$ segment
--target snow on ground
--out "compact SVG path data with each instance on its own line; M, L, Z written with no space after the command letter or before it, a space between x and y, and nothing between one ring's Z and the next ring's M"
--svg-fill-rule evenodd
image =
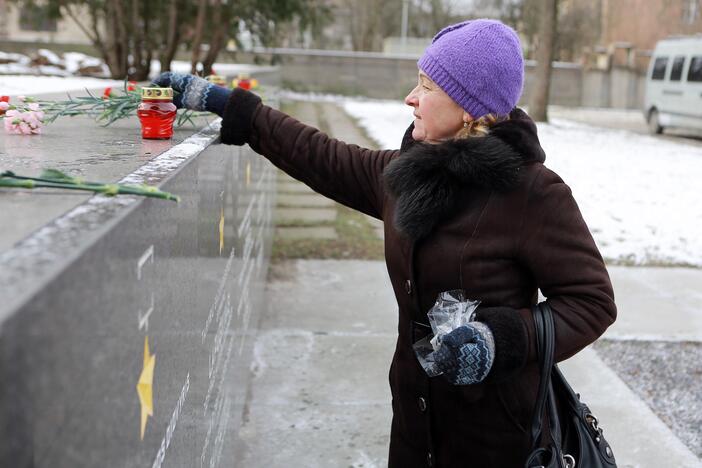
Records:
M76 52L68 52L63 54L63 62L68 73L75 74L80 68L87 67L102 67L106 75L109 71L101 59Z
M74 52L67 52L61 57L49 49L39 49L30 56L23 54L0 52L0 61L8 63L0 63L0 75L24 75L47 76L59 76L86 75L102 77L109 77L109 70L104 64L102 60L82 53ZM91 68L90 73L80 73L88 71L85 68ZM35 64L34 60L39 61L42 65Z
M33 76L19 75L0 75L0 95L16 96L21 95L33 96L45 93L52 93L74 91L86 89L98 89L108 87L118 87L123 85L123 81L102 79L86 77Z
M631 264L681 264L702 267L702 191L699 182L702 172L702 148L681 142L676 142L623 130L604 129L577 123L560 118L554 118L550 124L539 124L539 137L547 155L546 165L558 173L571 188L583 214L604 257L610 261ZM398 102L336 98L351 115L385 148L397 148L407 127L412 121L411 108Z

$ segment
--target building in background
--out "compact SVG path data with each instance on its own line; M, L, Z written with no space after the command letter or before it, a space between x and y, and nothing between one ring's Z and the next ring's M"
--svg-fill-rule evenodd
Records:
M673 35L692 35L702 33L702 0L598 0L601 4L601 31L600 44L609 44L628 41L636 50L652 50L658 40ZM588 3L596 3L589 0Z
M581 51L573 50L571 60L582 62L585 66L602 69L613 67L620 67L634 69L642 72L646 70L653 49L658 41L670 36L702 34L702 0L561 0L561 36L569 36L569 28L576 28L585 25L590 32L582 31L575 40ZM585 35L591 36L588 41L582 41Z
M90 44L89 40L76 24L68 18L59 20L50 18L47 8L43 7L39 4L28 8L24 8L5 0L0 0L0 40L21 43L36 43L44 46L50 44L73 44L85 46Z

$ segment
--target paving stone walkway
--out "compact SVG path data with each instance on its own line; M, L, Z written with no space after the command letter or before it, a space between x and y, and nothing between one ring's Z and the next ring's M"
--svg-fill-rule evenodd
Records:
M256 345L248 413L241 435L245 443L242 453L243 466L377 468L386 467L391 411L387 374L396 338L397 310L384 262L353 260L295 260L276 263L266 290L268 305L261 318ZM702 463L694 451L697 447L685 444L681 435L664 422L656 408L643 399L627 376L617 372L604 360L598 347L589 347L560 365L572 385L599 418L621 468L700 468ZM620 315L629 324L609 330L605 337L610 340L642 332L648 335L648 324L651 314L668 315L676 304L651 303L652 308L637 306L623 298L620 305ZM680 273L661 268L658 296L664 297L668 288L678 292L691 284L675 284ZM631 280L642 268L610 267L615 289ZM676 379L654 374L645 374L639 378L650 380L667 378L670 385L679 389L693 383L680 374ZM661 334L667 338L679 332L678 324L661 325ZM702 270L692 270L689 281L702 281ZM682 411L693 413L700 411L698 401ZM278 450L270 450L272 441L277 441ZM638 316L642 329L635 330ZM621 287L629 295L637 292ZM637 359L647 359L642 352Z

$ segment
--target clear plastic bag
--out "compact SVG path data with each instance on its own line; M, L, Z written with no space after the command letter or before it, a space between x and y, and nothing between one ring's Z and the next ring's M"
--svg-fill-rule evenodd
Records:
M464 290L451 290L439 293L436 302L427 314L433 333L414 343L413 347L420 363L430 378L443 374L437 368L434 361L435 352L441 347L441 338L452 331L472 321L475 312L481 301L466 300Z

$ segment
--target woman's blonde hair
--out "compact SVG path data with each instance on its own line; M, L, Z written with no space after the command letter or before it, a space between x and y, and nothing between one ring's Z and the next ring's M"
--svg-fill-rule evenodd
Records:
M455 138L462 139L472 137L480 137L487 136L490 132L490 128L498 122L509 120L509 116L498 116L494 114L488 114L468 122L464 127L460 129Z

